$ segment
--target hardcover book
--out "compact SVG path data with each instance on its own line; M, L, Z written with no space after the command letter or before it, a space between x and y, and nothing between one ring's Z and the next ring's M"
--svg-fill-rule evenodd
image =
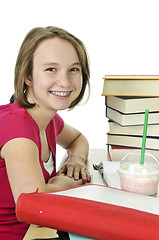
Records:
M89 184L66 190L49 193L27 193L21 194L17 202L16 211L18 220L38 225L52 228L100 240L114 240L119 239L126 240L130 239L138 240L149 239L158 240L159 232L159 216L158 199L156 198L127 192L109 187Z
M145 111L145 109L149 109L149 112L155 112L159 111L159 98L155 97L139 97L121 96L106 96L106 104L107 106L125 114L134 113L144 113Z
M109 131L110 134L133 135L143 136L143 125L129 126L122 126L118 124L117 123L112 121L108 121ZM155 124L153 125L148 125L147 128L147 136L158 137L159 137L159 124Z
M124 156L131 152L133 152L137 150L141 150L141 148L128 147L124 146L114 145L107 144L108 158L109 156L108 160L109 162L116 161L121 161ZM146 152L148 152L158 159L159 161L159 151L147 149L146 148Z
M114 121L122 126L127 126L140 125L144 125L144 121L145 113L140 113L124 114L111 108L107 107L106 108L106 116L113 121ZM149 113L148 124L159 124L159 112L151 112Z
M107 144L112 145L122 146L126 147L139 148L141 149L142 145L142 136L123 135L120 135L110 134L108 132L107 137ZM155 150L159 151L159 137L147 137L146 140L146 145L145 149Z
M105 96L131 96L150 97L159 97L159 90L158 92L159 86L159 76L153 75L105 75L104 78L103 91L102 95Z

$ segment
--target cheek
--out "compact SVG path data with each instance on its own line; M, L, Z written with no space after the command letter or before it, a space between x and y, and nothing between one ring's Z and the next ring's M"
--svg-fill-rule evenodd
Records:
M33 86L34 90L37 89L46 89L48 87L49 83L48 79L44 76L39 74L34 74L33 77Z
M77 79L75 83L76 89L80 92L81 92L83 83L83 78L81 76L79 79L78 77L78 81Z

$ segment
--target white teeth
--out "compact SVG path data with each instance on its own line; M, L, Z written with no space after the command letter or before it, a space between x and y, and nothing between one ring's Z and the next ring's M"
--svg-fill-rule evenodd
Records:
M60 92L50 91L51 94L58 96L68 96L71 92L72 91L66 92Z

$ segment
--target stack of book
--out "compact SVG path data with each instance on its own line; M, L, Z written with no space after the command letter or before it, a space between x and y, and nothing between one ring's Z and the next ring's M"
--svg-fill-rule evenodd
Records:
M144 124L145 109L149 109L149 114L147 131L146 146L146 150L151 152L151 151L159 153L159 76L146 76L142 75L136 76L122 76L116 75L114 76L104 76L104 82L103 91L102 95L105 96L106 116L109 120L108 122L109 126L109 131L107 134L107 143L109 155L112 158L113 151L120 151L124 154L134 149L141 149L142 145L143 126Z

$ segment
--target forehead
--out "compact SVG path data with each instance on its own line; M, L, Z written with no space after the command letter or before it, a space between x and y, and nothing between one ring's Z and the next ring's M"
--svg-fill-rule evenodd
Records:
M34 62L41 62L50 61L59 63L66 62L70 63L79 61L76 51L72 44L68 41L57 37L53 37L55 38L52 38L42 41L37 48L34 54Z

